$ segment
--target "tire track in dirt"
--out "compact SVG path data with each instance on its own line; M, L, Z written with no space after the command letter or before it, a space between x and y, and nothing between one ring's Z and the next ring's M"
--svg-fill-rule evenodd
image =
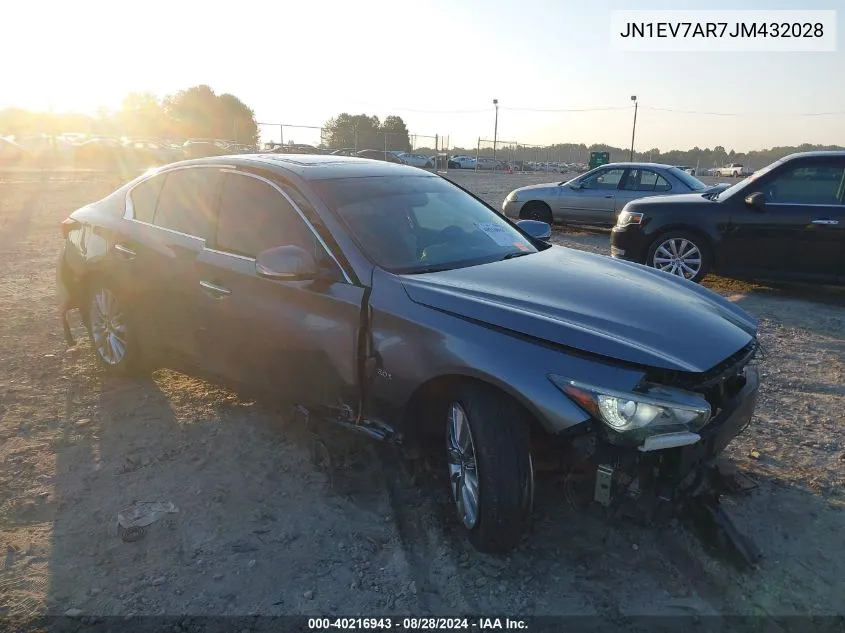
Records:
M439 534L440 528L435 523L437 514L431 503L419 489L416 495L411 488L412 478L397 452L393 447L380 443L376 448L381 464L382 472L399 535L406 554L409 570L416 587L419 615L453 615L457 612L476 613L478 608L463 593L443 586L437 580L433 565L437 558L444 553L442 540ZM448 595L452 600L446 600L444 594Z

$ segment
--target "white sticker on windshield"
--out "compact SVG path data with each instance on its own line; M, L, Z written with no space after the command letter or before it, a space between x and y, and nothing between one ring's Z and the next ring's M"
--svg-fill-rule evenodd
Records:
M512 246L515 240L513 234L508 227L493 223L476 223L476 227L485 233L499 245L502 246Z

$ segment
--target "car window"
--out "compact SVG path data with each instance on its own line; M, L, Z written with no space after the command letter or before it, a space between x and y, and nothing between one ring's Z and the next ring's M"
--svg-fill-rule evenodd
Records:
M148 223L153 223L156 208L161 191L165 181L165 175L161 175L142 182L133 188L130 197L132 202L133 218L140 221Z
M202 168L174 170L166 174L166 178L155 211L154 224L169 229L204 239L209 237L213 221L213 215L220 172L216 169Z
M624 169L617 168L600 171L582 180L581 183L584 189L611 190L617 189L620 181L624 173Z
M645 169L629 169L628 176L624 187L626 190L646 192L665 192L670 190L671 186L666 179L654 171Z
M266 182L249 176L224 173L220 202L215 244L218 250L255 258L261 251L283 245L294 245L313 252L316 241L313 234L284 196Z
M828 164L806 165L788 170L773 179L764 186L764 192L767 202L774 203L835 205L842 203L843 175L845 171L845 165Z
M445 179L427 176L374 177L318 180L311 184L324 202L340 216L359 245L379 266L396 273L408 273L443 270L492 262L517 253L533 253L538 251L527 238L497 213Z

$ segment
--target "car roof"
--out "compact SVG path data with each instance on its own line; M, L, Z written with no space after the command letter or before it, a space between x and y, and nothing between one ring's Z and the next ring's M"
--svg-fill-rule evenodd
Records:
M402 164L370 159L337 155L281 154L240 154L224 156L209 157L179 162L180 166L219 164L252 166L282 172L291 172L306 180L321 180L325 179L382 176L435 176L420 169Z
M797 158L824 157L833 157L838 158L845 157L845 150L818 150L814 151L802 152L794 153L786 156L781 160L789 160Z
M644 162L614 162L596 166L599 167L607 167L630 168L659 168L668 169L676 166L667 164Z

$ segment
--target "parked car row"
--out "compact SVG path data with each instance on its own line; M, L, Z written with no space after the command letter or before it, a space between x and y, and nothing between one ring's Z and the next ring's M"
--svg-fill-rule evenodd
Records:
M163 139L124 137L118 138L101 136L97 137L81 134L66 134L57 136L41 135L27 136L13 140L8 138L0 138L0 163L7 164L60 165L65 166L100 167L108 165L146 167L164 164L185 158L241 153L256 151L253 146L236 144L228 141L209 139L189 139L185 142Z
M736 183L708 186L674 165L623 163L605 165L567 182L535 185L514 190L503 200L503 214L513 219L533 219L549 223L611 227L610 252L612 257L650 266L697 283L709 272L730 276L845 283L845 152L826 152L797 153L779 160Z

